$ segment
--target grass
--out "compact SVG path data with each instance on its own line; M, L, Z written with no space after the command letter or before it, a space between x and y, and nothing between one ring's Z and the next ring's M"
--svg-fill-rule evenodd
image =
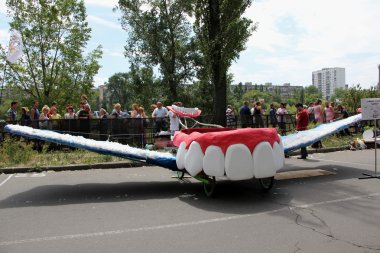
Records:
M355 139L360 137L361 139L361 134L360 134L356 136L347 136L333 135L326 137L321 140L323 147L327 148L331 147L335 147L348 146L350 142L351 141Z
M23 139L6 138L0 145L0 168L11 167L25 167L38 168L46 166L57 166L79 164L90 164L121 161L128 161L128 160L108 155L99 154L83 150L71 149L66 148L57 150L50 150L48 144L45 144L40 152L33 149L33 142L26 143Z

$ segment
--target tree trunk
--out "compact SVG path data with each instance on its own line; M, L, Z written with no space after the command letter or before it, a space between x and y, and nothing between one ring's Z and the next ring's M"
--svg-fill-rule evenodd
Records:
M212 81L214 85L214 107L213 109L215 117L214 123L224 126L226 125L225 108L226 110L226 71L223 67L222 56L222 45L221 38L217 36L220 35L221 31L220 8L219 0L209 0L209 11L210 15L209 26L209 38L212 44L211 52L210 52L212 75Z

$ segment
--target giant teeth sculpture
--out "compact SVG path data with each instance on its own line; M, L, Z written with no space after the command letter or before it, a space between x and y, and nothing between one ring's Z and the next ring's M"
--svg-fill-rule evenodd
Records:
M206 175L218 177L226 175L230 180L240 180L254 178L265 178L274 176L277 170L282 169L284 162L284 153L281 147L282 144L275 128L268 128L254 129L250 128L240 129L224 129L218 128L214 129L204 128L199 129L189 129L177 132L174 137L173 144L179 147L177 154L176 163L179 170L186 170L191 176L195 176L203 171Z
M29 138L56 143L100 153L117 156L133 160L137 160L167 168L176 171L186 170L190 175L195 176L203 173L212 177L226 176L232 180L239 180L253 178L269 178L274 176L276 172L284 166L284 152L289 152L309 145L331 134L335 133L361 121L361 114L328 124L324 124L312 129L285 136L278 136L274 128L249 129L227 129L223 128L211 129L202 128L198 129L188 129L175 133L174 144L178 145L177 157L171 154L145 150L107 141L98 141L70 135L57 133L52 131L35 129L28 127L16 125L6 125L4 129L12 134L19 135Z

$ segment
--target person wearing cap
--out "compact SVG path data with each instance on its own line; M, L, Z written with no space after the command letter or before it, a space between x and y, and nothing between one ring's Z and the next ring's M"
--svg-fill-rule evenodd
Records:
M295 105L297 110L296 119L296 130L298 131L302 131L307 130L308 125L309 121L309 116L307 110L308 109L305 109L302 103L298 103ZM300 155L299 159L306 159L307 157L308 156L306 147L302 147L301 150L301 157Z

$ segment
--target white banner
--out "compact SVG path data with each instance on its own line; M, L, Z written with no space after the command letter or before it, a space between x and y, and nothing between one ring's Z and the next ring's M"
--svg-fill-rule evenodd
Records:
M11 63L12 64L18 60L22 55L23 46L21 34L17 31L12 31L11 34L10 38L9 47L7 58L7 61Z

